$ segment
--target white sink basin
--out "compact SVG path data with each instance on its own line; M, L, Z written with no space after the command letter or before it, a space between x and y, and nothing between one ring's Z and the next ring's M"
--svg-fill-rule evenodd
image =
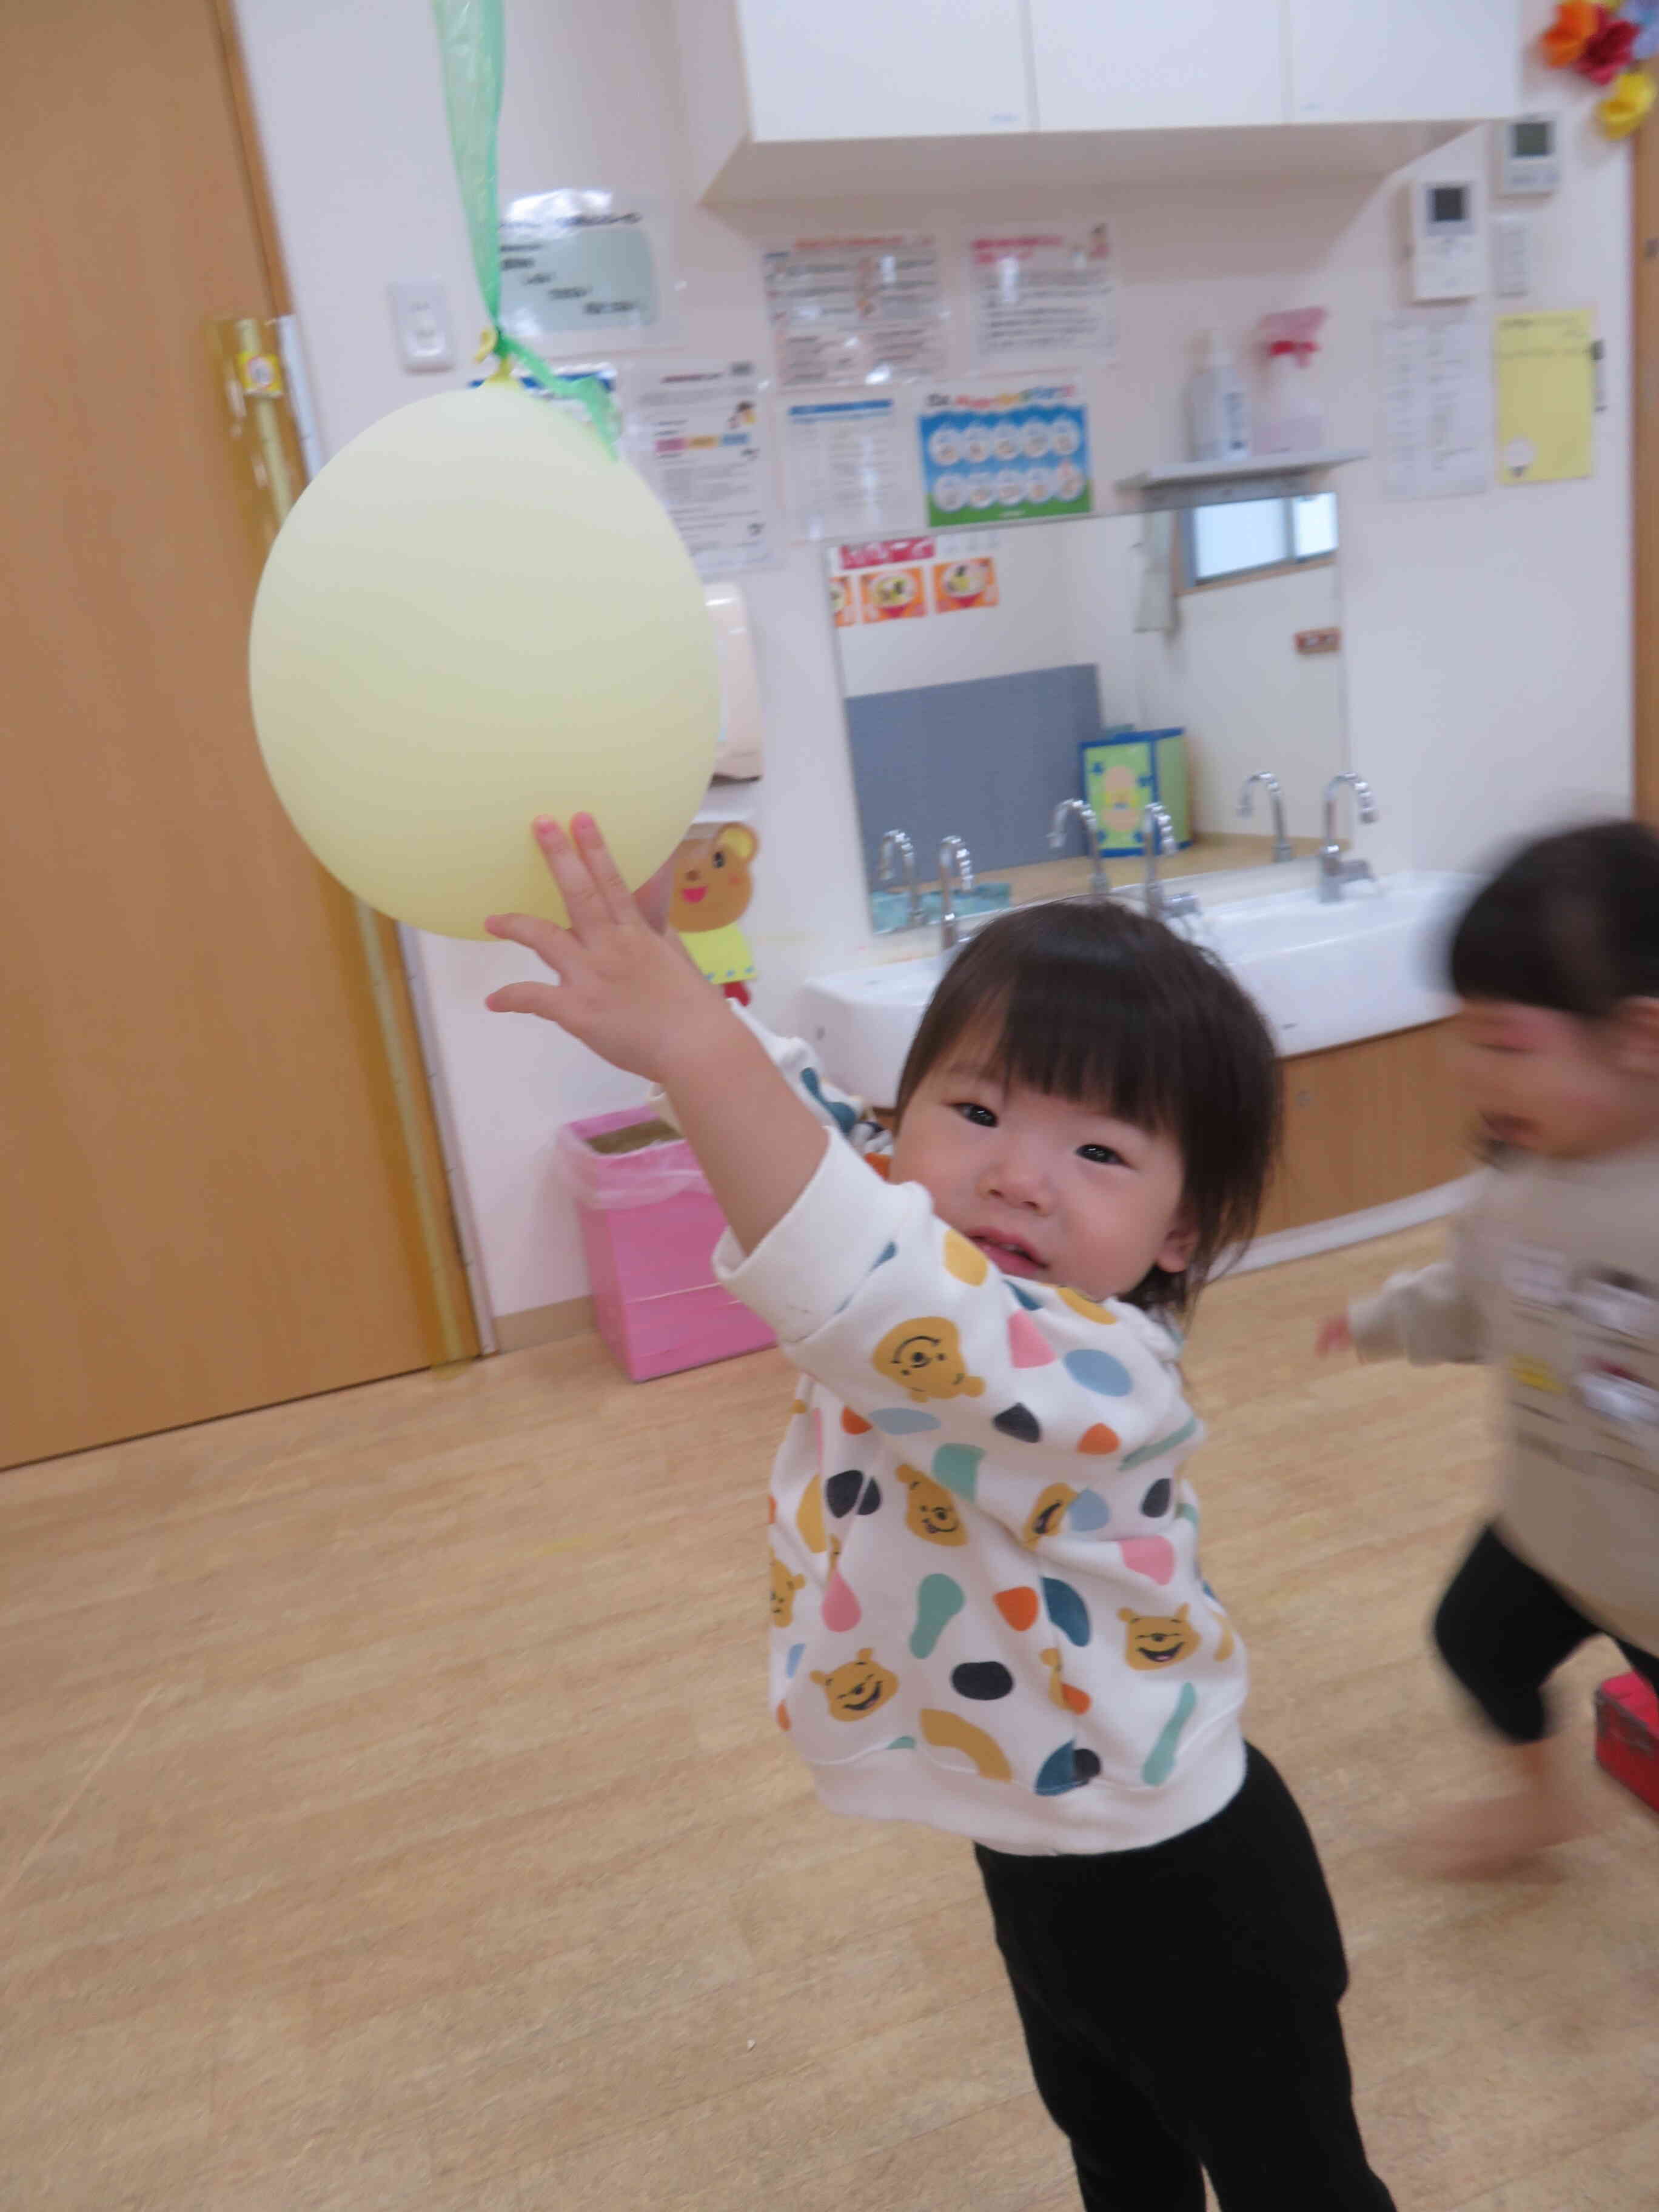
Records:
M1307 889L1218 905L1182 927L1220 957L1255 999L1273 1028L1282 1056L1313 1052L1440 1019L1453 1008L1442 978L1442 952L1448 930L1474 887L1474 878L1448 873L1401 873L1346 890L1340 901L1324 905ZM831 1080L875 1104L892 1103L909 1044L946 963L936 955L815 978L803 988L804 1032L818 1048Z

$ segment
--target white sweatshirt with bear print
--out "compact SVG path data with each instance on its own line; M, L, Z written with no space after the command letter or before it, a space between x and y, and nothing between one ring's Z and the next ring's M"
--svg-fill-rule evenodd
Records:
M1183 1398L1176 1335L1133 1306L1008 1278L939 1218L921 1186L889 1184L860 1153L884 1139L820 1078L805 1045L784 1043L742 1015L831 1131L822 1165L790 1212L746 1259L728 1235L715 1253L720 1279L772 1325L803 1376L770 1484L772 1705L833 1811L923 1822L1012 1854L1094 1853L1156 1844L1209 1820L1228 1802L1243 1779L1244 1650L1197 1565L1198 1509L1181 1471L1203 1432Z

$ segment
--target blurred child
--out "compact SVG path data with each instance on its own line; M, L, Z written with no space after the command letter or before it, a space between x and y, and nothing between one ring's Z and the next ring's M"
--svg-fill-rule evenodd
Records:
M772 1707L832 1810L921 1822L973 1841L1040 2090L1072 2144L1087 2212L1203 2212L1206 2169L1224 2212L1388 2212L1355 2121L1338 2003L1347 1978L1340 1932L1311 1837L1283 1781L1240 1733L1247 1671L1239 1638L1197 1565L1198 1506L1182 1471L1203 1432L1183 1398L1176 1330L1218 1255L1250 1232L1274 1148L1278 1092L1273 1044L1253 1005L1220 967L1157 923L1111 902L1054 902L999 918L949 968L909 1051L884 1179L860 1155L884 1138L822 1079L805 1046L782 1044L731 1011L641 916L590 822L578 818L574 847L551 823L538 830L573 919L570 933L518 916L489 927L538 952L561 979L498 990L490 1006L550 1018L617 1065L656 1080L721 1202L731 1228L715 1257L720 1278L769 1322L803 1374L771 1485Z
M1521 852L1471 902L1449 948L1459 1062L1496 1162L1455 1227L1449 1259L1398 1278L1321 1329L1321 1352L1352 1345L1363 1358L1490 1362L1503 1376L1505 1430L1497 1509L1443 1596L1433 1630L1442 1657L1511 1750L1509 1794L1460 1809L1429 1835L1435 1863L1449 1874L1490 1873L1585 1831L1590 1816L1543 1695L1549 1677L1591 1635L1612 1636L1632 1667L1659 1690L1659 836L1622 821L1553 836Z

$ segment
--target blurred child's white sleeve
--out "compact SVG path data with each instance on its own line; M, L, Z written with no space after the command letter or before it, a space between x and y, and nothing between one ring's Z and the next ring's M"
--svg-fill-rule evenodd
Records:
M1486 1357L1485 1311L1481 1297L1478 1201L1454 1224L1450 1256L1420 1270L1402 1272L1389 1279L1378 1294L1350 1305L1348 1319L1355 1348L1364 1361L1402 1358L1414 1364L1479 1363Z

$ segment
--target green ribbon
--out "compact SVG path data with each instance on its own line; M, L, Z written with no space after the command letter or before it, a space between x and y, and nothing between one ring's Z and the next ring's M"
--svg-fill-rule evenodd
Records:
M608 454L615 459L617 442L616 412L611 396L595 378L562 378L534 351L501 328L497 131L503 87L505 45L502 0L433 0L453 156L470 236L473 262L490 326L486 341L503 367L516 361L536 384L556 397L581 404Z

